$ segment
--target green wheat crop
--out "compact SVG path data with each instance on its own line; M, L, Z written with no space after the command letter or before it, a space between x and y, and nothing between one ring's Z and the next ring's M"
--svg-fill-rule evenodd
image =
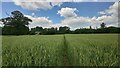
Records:
M119 60L118 43L118 34L68 34L64 35L36 35L14 36L3 36L2 39L2 65L5 66L66 66L66 64L70 66L118 66Z

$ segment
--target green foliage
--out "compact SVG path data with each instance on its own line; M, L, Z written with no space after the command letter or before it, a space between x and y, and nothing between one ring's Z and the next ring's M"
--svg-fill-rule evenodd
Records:
M18 26L17 28L9 26L4 26L3 30L2 28L2 33L5 35L20 35L29 34L29 28L25 26Z
M4 25L3 30L3 34L6 35L21 35L28 34L29 33L29 29L28 26L29 22L32 22L32 20L26 17L19 11L14 11L10 13L12 14L12 16L5 18L1 19L1 21L2 21Z
M72 30L71 32L70 27L65 26L63 27L59 27L59 30L56 30L58 29L53 27L51 28L43 28L41 27L31 28L30 34L33 35L37 33L35 32L39 32L40 35L47 35L60 34L90 34L103 33L120 33L120 28L118 27L114 27L112 26L103 28L93 29L92 29L91 25L90 28L82 28L74 30Z
M106 25L107 24L103 23L101 25L100 23L101 29L102 29L106 27Z
M59 33L64 34L69 33L70 32L70 28L66 26L62 27L59 27Z
M54 27L50 28L45 28L43 29L42 27L38 27L38 26L34 28L31 28L30 34L36 34L36 31L38 34L38 31L40 35L52 35L57 33L57 28L52 28Z

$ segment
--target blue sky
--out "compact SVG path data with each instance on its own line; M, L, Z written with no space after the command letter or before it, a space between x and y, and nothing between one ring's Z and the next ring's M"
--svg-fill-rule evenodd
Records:
M113 4L113 2L75 2L77 3L71 2L67 2L63 3L60 7L58 6L56 6L49 10L41 10L37 11L24 9L19 6L17 6L12 2L3 2L2 5L2 9L3 15L1 16L6 17L7 17L6 12L10 14L10 12L15 11L13 10L18 10L22 12L23 14L32 15L30 14L35 13L37 17L38 16L43 16L50 17L51 20L55 22L53 23L60 23L60 20L64 19L62 18L64 17L60 17L57 13L57 11L61 9L62 8L68 7L73 8L78 8L76 9L80 11L76 13L79 15L77 16L91 17L95 16L99 16L98 12L101 11L102 11L109 8L109 6Z
M62 11L61 9L64 8L71 8L71 9L75 8L77 10L70 11L77 15L78 19L81 17L87 18L87 17L91 18L96 17L97 20L98 17L102 17L103 15L103 14L99 14L99 12L103 11L105 13L104 15L108 16L107 12L106 14L105 11L106 10L110 10L109 8L114 5L114 2L64 2L60 4L58 4L54 6L50 7L49 6L49 5L51 6L51 3L49 3L48 8L46 7L45 3L44 5L45 5L44 7L42 4L43 8L38 8L41 7L41 5L40 5L38 6L37 4L37 6L38 10L34 9L31 9L29 5L26 6L28 7L22 7L25 5L20 3L18 4L14 2L2 2L2 17L7 17L8 15L7 16L6 11L9 15L10 13L11 12L17 10L21 11L24 15L27 15L32 17L33 19L34 17L35 16L35 18L40 17L45 17L47 20L52 21L52 25L57 24L59 24L61 27L61 23L63 23L60 21L64 21L71 18L66 18L63 16L62 15ZM58 11L59 11L61 10L61 13L58 13ZM42 9L45 7L46 9ZM47 26L49 25L45 25L43 26ZM35 4L32 5L35 5L36 6ZM32 16L33 14L34 16ZM85 25L84 23L83 25ZM86 25L85 27L87 27ZM37 24L36 25L37 27Z

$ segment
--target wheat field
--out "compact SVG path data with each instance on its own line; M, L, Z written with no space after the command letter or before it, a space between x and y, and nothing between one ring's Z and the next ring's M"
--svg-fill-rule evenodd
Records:
M119 55L118 48L118 34L67 34L63 35L34 35L16 36L2 36L2 65L5 66L117 66L119 65L118 60L120 59L118 55Z

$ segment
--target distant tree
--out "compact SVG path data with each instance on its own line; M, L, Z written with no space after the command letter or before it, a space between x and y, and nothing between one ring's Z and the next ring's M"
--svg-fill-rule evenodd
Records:
M57 31L56 28L52 27L48 29L47 34L51 35L56 34Z
M37 26L35 30L38 31L43 31L43 27L41 27Z
M89 28L92 29L91 25Z
M120 32L119 28L112 26L111 26L107 28L106 28L108 32L109 30L109 33L120 33Z
M76 34L82 33L79 31L82 29L77 29L73 32Z
M95 29L90 28L92 29L85 28L82 28L70 31L72 30L68 29L70 28L68 27L63 26L65 27L59 27L59 30L56 30L58 29L53 27L51 28L46 28L38 27L38 26L34 28L31 28L30 34L32 35L37 34L48 35L61 34L68 34L66 33L73 34L87 34L100 33L120 33L120 28L111 26L112 27L108 27L101 29L102 28Z
M3 30L3 34L8 35L22 35L30 33L29 32L29 26L28 28L29 22L32 22L32 20L26 17L19 11L14 11L10 13L12 14L12 16L5 18L1 19L1 21L2 21L4 25Z
M0 35L2 35L2 27L0 27Z
M107 24L103 23L99 25L102 27L100 28L105 28L107 26L105 25Z
M42 34L43 30L44 30L43 27L36 26L35 28L31 28L30 34L33 35L35 35L36 33L39 34L37 33Z
M65 33L69 33L70 32L70 28L66 26L62 27L59 27L59 32L64 34Z

